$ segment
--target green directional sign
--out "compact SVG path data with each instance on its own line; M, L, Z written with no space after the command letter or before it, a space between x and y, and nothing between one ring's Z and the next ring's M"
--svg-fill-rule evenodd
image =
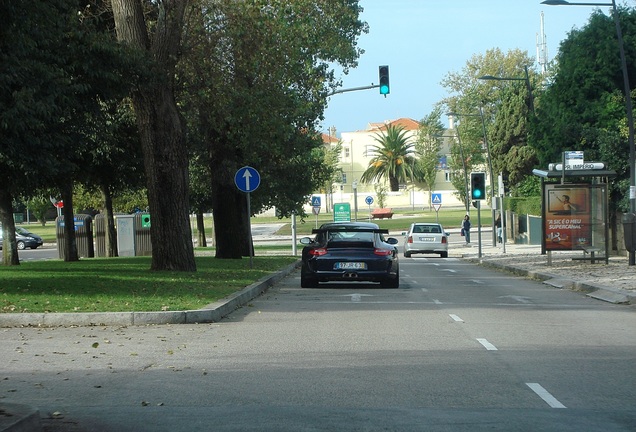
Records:
M336 203L333 208L334 222L351 222L351 207L349 203Z

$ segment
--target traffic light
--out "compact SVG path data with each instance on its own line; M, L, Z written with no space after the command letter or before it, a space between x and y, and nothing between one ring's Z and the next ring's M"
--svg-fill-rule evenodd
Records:
M385 95L390 94L389 73L389 68L388 64L383 66L379 66L379 84L380 94Z
M485 173L479 172L472 172L471 175L471 198L475 200L481 200L486 199L486 190Z

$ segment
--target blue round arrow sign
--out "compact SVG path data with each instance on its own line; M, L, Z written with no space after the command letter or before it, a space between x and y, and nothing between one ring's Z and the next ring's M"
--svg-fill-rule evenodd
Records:
M260 183L260 175L257 170L249 166L244 166L237 171L234 178L234 182L240 191L249 193L255 190L259 187Z

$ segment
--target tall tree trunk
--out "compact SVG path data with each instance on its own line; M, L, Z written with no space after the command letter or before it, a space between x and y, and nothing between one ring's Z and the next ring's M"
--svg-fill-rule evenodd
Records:
M102 184L101 187L102 201L104 204L104 210L106 222L105 238L106 257L118 257L117 241L112 199L110 188L107 184Z
M8 190L0 187L0 222L2 226L2 237L3 241L2 250L2 261L4 266L10 266L19 265L19 259L16 240L15 237L15 223L13 218L12 195Z
M198 211L196 214L196 218L198 237L198 246L201 247L207 247L207 241L205 233L205 231L204 216L202 211Z
M166 0L156 3L160 10L152 34L152 41L148 34L140 0L111 0L118 39L141 50L148 50L154 62L154 76L146 82L141 82L132 96L143 151L150 210L152 217L151 235L152 251L152 270L196 271L189 216L188 170L188 153L186 147L184 126L174 99L174 71L179 52L184 12L188 0Z
M237 215L237 209L240 205L240 201L245 199L244 194L237 190L234 185L224 184L222 185L214 185L214 200L213 215L215 231L216 249L216 258L229 259L240 259L243 255L243 242L245 234L240 218Z
M63 210L64 232L64 262L70 262L79 261L76 239L73 203L73 181L66 181L61 188L61 195L64 205Z
M399 191L399 183L398 178L394 176L390 176L389 179L390 185L390 189L392 192Z

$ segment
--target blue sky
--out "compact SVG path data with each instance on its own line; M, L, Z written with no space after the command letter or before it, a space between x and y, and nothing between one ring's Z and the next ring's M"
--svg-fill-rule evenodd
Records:
M366 51L360 59L358 67L344 77L343 89L378 84L378 65L390 65L391 94L385 98L375 89L337 94L330 98L321 130L326 133L329 127L335 126L338 133L365 129L368 123L407 117L420 120L431 111L435 103L448 95L440 83L448 73L461 71L471 57L497 47L504 52L517 48L528 52L532 57L536 56L537 37L541 28L541 11L544 17L544 32L546 36L549 61L557 54L559 45L571 29L584 27L594 7L541 5L539 0L360 0L364 11L361 18L369 24L369 33L360 37L359 46ZM610 9L603 6L602 11L608 15Z

